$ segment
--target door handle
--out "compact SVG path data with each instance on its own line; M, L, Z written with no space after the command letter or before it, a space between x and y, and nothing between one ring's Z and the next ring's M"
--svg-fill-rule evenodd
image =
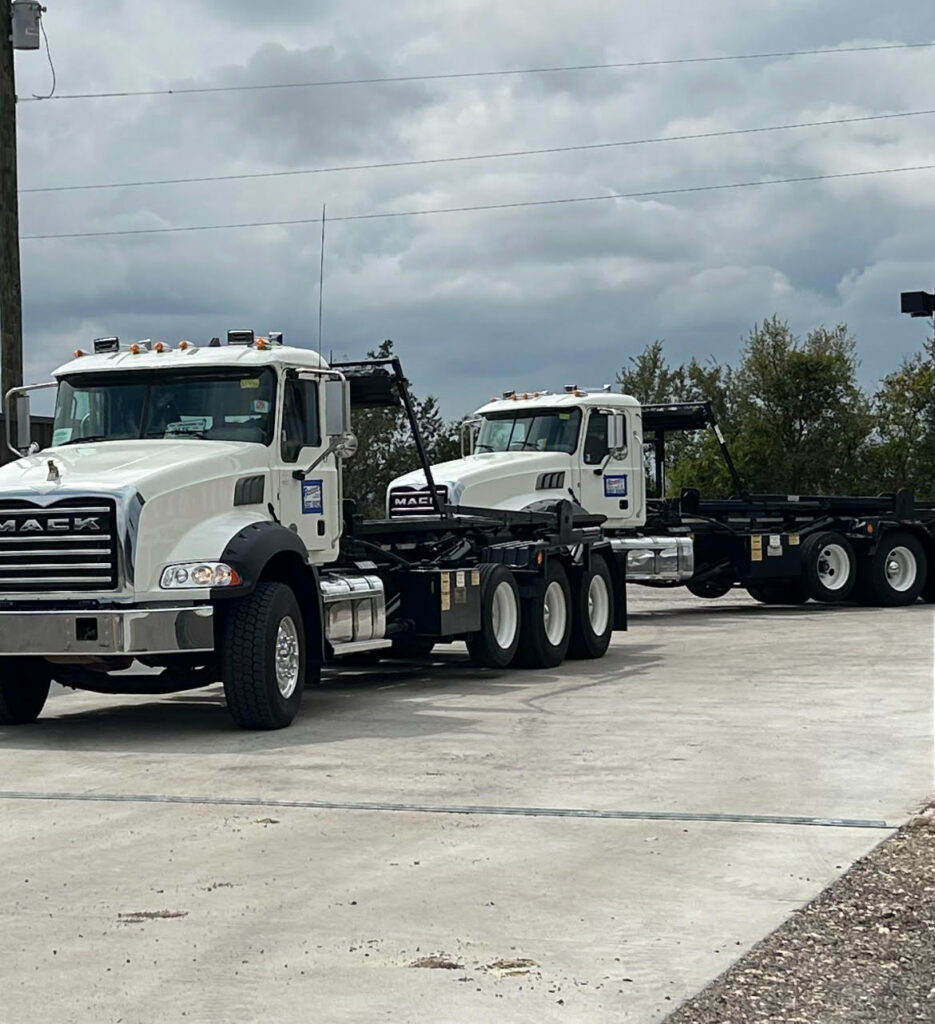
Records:
M603 471L601 468L597 468L592 471L594 475L599 477L603 475Z

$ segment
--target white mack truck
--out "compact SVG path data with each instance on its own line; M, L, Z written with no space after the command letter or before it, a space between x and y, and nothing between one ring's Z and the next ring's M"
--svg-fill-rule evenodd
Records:
M432 467L432 488L421 470L394 479L387 492L387 513L392 519L418 518L432 507L433 495L455 513L472 509L543 510L569 500L577 513L602 516L602 530L617 560L626 561L626 580L650 586L685 586L698 597L718 598L738 585L763 604L839 603L850 599L866 605L899 606L935 597L935 501L917 501L909 490L875 497L747 493L709 402L641 406L633 397L611 393L608 385L597 391L568 386L561 393L508 391L483 406L464 424L462 458ZM734 487L732 498L710 500L691 487L672 497L665 497L666 442L671 433L712 429Z
M285 346L280 335L230 330L226 344L140 342L127 346L105 337L55 371L53 383L13 390L5 398L7 442L17 459L0 469L0 725L25 724L38 718L53 682L99 693L166 693L222 682L229 710L241 728L266 729L287 726L299 710L304 686L318 682L323 664L349 659L426 655L437 642L464 640L472 660L480 666L554 668L567 656L601 658L615 629L626 629L625 565L601 529L602 515L585 513L550 467L540 493L548 501L525 509L449 509L437 496L401 366L396 359L330 364L313 351ZM342 461L356 452L351 411L354 406L403 404L419 450L428 497L419 517L363 522L343 496ZM41 452L30 441L29 393L37 387L56 388L52 445ZM611 488L614 520L642 514L637 491L627 491L626 474L613 473L604 482L588 475L588 487ZM574 451L581 412L569 407L555 412L554 424ZM613 434L623 419L612 419L612 442L635 451L637 439Z

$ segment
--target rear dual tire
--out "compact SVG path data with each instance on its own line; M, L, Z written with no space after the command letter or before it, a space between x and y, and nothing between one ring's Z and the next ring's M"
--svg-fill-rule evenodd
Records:
M935 589L928 579L929 573L925 550L915 536L904 531L893 531L883 535L872 555L866 555L861 564L856 598L862 604L886 607L896 607L911 604L927 592L931 595L926 600L935 599Z
M492 563L479 566L481 578L481 629L467 637L466 644L471 659L477 666L500 669L506 668L513 662L520 644L520 632L522 615L518 588L514 574L503 565Z
M802 578L806 594L819 603L840 603L850 596L857 581L857 560L852 544L842 535L835 532L821 532L808 537L802 545Z
M614 623L614 596L611 572L606 559L599 555L593 555L590 561L590 566L580 571L575 578L572 599L573 605L572 630L568 653L570 657L582 659L597 659L603 657L609 647Z
M572 616L571 590L566 570L559 561L550 561L542 578L537 581L533 595L523 602L520 641L517 653L517 665L528 668L553 668L561 664L568 652L572 630Z

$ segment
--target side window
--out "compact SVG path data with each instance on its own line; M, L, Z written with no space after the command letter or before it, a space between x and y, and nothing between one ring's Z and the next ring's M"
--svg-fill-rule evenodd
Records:
M316 381L298 380L288 380L285 385L283 415L282 442L281 448L283 460L287 462L297 462L301 448L309 446L321 446L321 432L319 418L318 385Z
M597 465L603 462L609 452L608 443L607 417L605 413L593 412L589 416L584 445L584 463L591 465Z

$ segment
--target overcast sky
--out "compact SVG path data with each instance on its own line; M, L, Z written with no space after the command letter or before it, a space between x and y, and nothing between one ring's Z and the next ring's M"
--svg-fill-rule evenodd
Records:
M752 324L776 312L798 331L847 321L858 341L866 385L920 347L927 323L898 315L899 291L930 288L935 280L935 171L519 209L339 222L341 216L594 196L935 164L935 114L855 124L534 156L221 182L21 195L22 235L312 219L328 205L323 350L353 357L391 336L418 391L439 394L447 416L460 416L501 390L602 384L649 341L664 338L670 359L735 358ZM20 189L330 167L614 142L935 108L935 49L917 49L639 68L301 89L20 103ZM525 0L317 0L162 0L47 0L46 23L61 94L407 76L920 42L931 13L924 0L578 0L574 3ZM317 346L319 224L202 232L22 241L27 379L40 379L93 336L206 340L230 327L284 330L292 343ZM48 92L50 73L44 53L16 54L19 96Z

